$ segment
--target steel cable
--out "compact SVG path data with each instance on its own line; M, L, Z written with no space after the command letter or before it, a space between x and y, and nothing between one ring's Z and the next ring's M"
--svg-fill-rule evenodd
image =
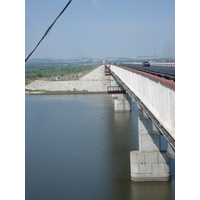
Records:
M29 54L25 60L25 63L27 61L32 54L37 48L42 41L45 37L50 31L53 26L57 20L63 13L72 1L73 0L69 0L69 2L67 4L56 18L54 21L49 27L41 39L30 54Z

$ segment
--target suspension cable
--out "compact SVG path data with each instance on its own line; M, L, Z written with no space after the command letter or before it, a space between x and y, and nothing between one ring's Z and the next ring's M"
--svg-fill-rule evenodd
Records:
M41 42L50 31L53 26L57 20L63 13L72 1L73 0L69 0L69 2L67 4L56 18L54 21L49 27L41 39L30 54L29 54L25 60L25 63L27 61L32 54L37 48Z

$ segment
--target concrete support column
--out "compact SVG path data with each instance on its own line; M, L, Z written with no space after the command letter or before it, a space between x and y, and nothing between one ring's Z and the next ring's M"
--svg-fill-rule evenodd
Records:
M130 112L131 108L130 103L127 98L127 95L125 94L126 95L122 94L118 94L118 96L117 94L118 98L114 100L114 108L116 112Z
M166 181L170 180L171 175L170 172L170 163L171 161L169 157L167 156L166 151L160 151L161 147L161 144L160 135L156 134L152 132L152 122L144 115L142 110L139 110L138 115L138 123L139 145L139 151L134 151L130 152L131 178L131 180L136 181Z

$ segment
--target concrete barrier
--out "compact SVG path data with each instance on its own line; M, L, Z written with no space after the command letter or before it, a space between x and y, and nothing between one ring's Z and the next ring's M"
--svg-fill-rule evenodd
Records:
M158 80L153 80L153 79L140 74L131 72L125 69L112 65L110 65L110 67L111 71L115 73L129 88L144 104L151 112L163 126L170 134L172 138L174 138L175 141L175 88L171 87L170 86L163 83Z
M175 62L151 62L153 61L149 62L150 64L150 66L157 66L170 67L175 67Z

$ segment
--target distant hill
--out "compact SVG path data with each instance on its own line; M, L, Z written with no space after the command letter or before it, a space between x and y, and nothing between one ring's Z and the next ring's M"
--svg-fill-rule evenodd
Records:
M156 61L169 61L174 62L176 58L172 57L161 57L155 56L157 57L151 56L138 56L134 57L108 57L103 59L99 58L90 58L72 59L60 59L56 58L48 59L30 59L26 62L26 66L44 66L42 65L49 66L62 66L71 64L76 65L94 65L102 64L104 59L105 60L107 64L109 61L113 63L113 62L117 63L126 62L134 62L151 61L149 60Z

